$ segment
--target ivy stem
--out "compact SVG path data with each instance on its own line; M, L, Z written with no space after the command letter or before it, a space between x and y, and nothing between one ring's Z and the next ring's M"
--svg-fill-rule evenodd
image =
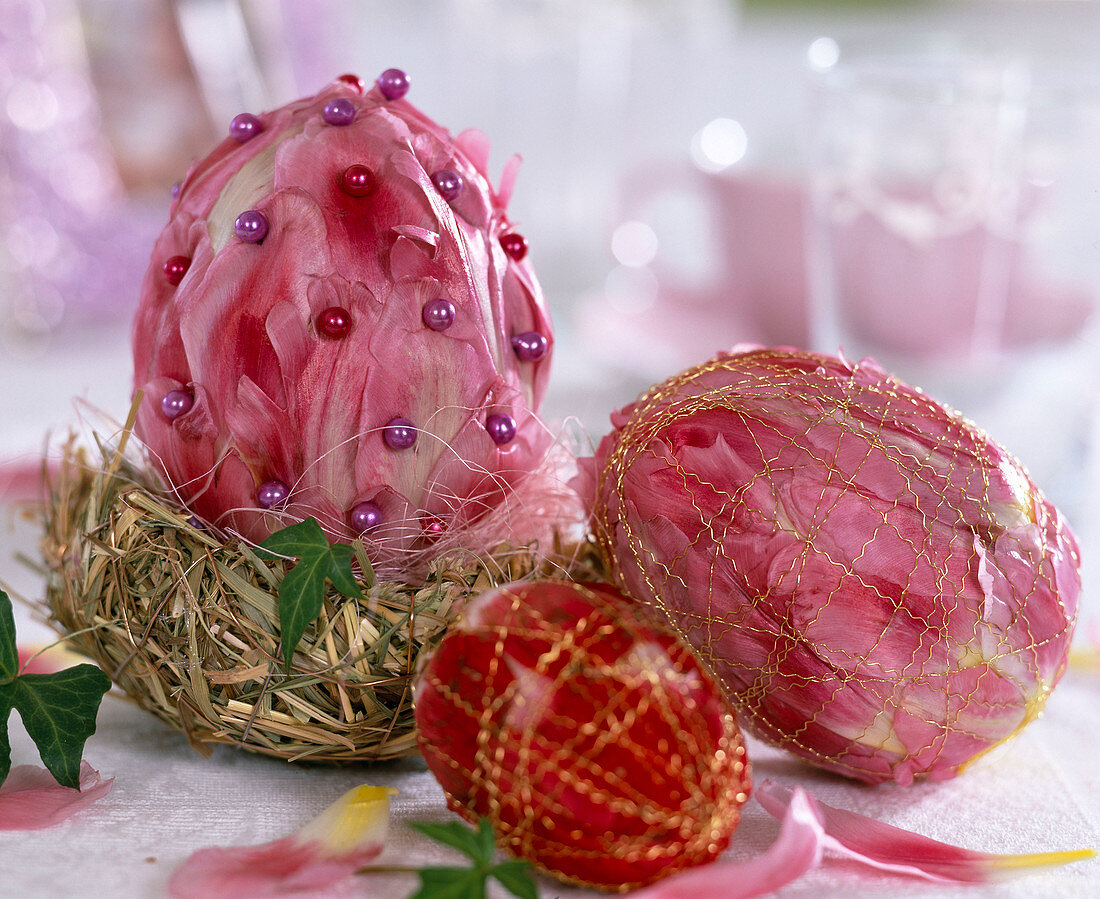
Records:
M382 873L406 873L413 874L418 873L420 869L416 867L396 865L372 865L362 867L354 873L359 874Z

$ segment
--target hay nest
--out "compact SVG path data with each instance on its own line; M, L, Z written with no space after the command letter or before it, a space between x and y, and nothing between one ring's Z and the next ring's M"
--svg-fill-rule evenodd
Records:
M124 455L125 438L117 449L100 445L98 462L71 437L49 482L43 545L47 569L47 599L51 623L69 635L70 645L92 658L130 698L185 735L193 747L208 756L212 744L225 743L293 761L344 763L397 757L416 750L411 688L420 658L439 642L464 599L503 582L550 575L598 577L600 567L592 544L557 545L550 554L502 546L484 559L458 554L435 560L422 584L415 585L375 580L362 543L353 544L363 599L349 599L329 589L319 618L305 631L288 673L279 657L278 586L289 566L260 560L251 545L196 524L187 510L167 495L145 464Z

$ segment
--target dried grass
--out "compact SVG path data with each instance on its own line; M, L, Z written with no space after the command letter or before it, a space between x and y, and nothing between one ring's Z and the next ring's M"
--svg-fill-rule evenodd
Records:
M265 563L247 543L192 525L189 512L165 494L143 463L125 455L126 431L118 448L100 446L96 460L71 437L49 482L43 542L51 623L70 635L70 645L91 657L138 704L186 735L193 748L209 756L211 744L229 744L293 761L341 763L391 758L416 749L411 690L420 659L439 642L465 598L501 583L544 575L596 577L600 568L592 544L556 545L550 553L501 546L484 560L461 554L435 560L419 586L360 578L364 599L354 600L329 591L320 617L305 631L288 674L279 658L277 587L290 565ZM371 572L362 543L353 544L362 571Z

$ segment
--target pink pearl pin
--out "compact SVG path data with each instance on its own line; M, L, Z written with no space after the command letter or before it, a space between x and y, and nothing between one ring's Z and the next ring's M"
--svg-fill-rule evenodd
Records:
M316 324L318 333L330 339L338 339L344 337L351 328L351 317L348 311L340 307L330 307L322 311L317 317Z

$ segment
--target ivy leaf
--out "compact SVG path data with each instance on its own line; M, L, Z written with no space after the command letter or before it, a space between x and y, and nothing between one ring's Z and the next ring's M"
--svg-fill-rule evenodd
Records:
M521 899L538 899L537 889L530 875L530 866L526 861L513 859L493 864L495 852L494 835L489 821L483 817L476 832L458 821L441 824L429 822L410 822L411 827L436 841L455 848L474 861L470 867L427 867L417 870L421 880L420 889L409 899L484 899L489 878L494 878L507 890Z
M84 664L49 674L19 674L12 603L6 593L0 589L0 784L7 777L11 762L7 726L12 708L18 710L25 728L35 744L46 767L61 785L79 790L80 765L85 743L96 730L96 718L103 695L110 689L111 683L108 677L94 665Z
M61 785L79 789L81 759L85 742L96 731L96 717L103 695L110 689L111 683L108 677L94 665L83 664L49 674L25 674L12 681L14 706L19 712L26 730L36 745L45 766Z
M19 666L18 652L16 642L13 606L6 593L0 590L0 683L6 683L18 676Z
M323 606L326 580L330 580L338 591L348 597L359 598L362 594L351 568L353 552L351 547L343 544L330 545L326 536L315 519L309 518L274 533L260 543L259 555L264 559L299 558L298 563L285 575L278 588L278 610L284 663L289 671L294 652L306 629L319 615Z
M437 823L427 822L410 822L411 827L438 842L455 848L476 862L489 865L495 851L491 827L486 819L482 818L477 833L460 822ZM483 835L487 830L490 842L486 848Z
M13 706L10 696L10 684L0 684L0 785L4 782L11 768L11 752L8 734L8 722Z
M350 567L353 556L353 550L351 546L344 544L335 544L329 550L332 562L328 577L339 592L350 598L359 598L362 594Z
M530 876L530 866L526 861L515 859L499 862L491 869L492 876L511 893L521 899L538 899L538 891Z
M329 543L324 533L315 519L310 517L297 524L286 527L269 535L259 546L268 552L259 552L261 558L276 559L280 556L287 557L300 557L307 554L327 552L329 548Z
M421 882L420 889L409 899L486 899L486 875L480 868L444 867L425 867L417 872Z
M323 605L325 579L330 566L327 556L316 554L304 556L284 578L278 589L278 609L284 661L289 670L294 651L307 626L317 618Z

